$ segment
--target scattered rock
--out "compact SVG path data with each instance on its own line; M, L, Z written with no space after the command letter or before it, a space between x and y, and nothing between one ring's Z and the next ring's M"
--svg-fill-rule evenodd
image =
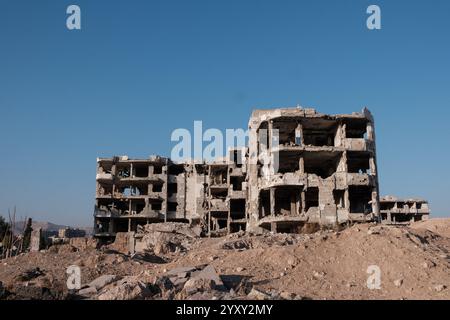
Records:
M398 279L394 281L394 285L397 287L401 287L403 283L403 279Z
M237 272L241 272L245 270L245 268L241 267L237 267L236 270Z
M78 291L78 295L83 296L91 296L97 294L98 291L94 288L96 287L89 287L82 289Z
M128 300L143 299L152 296L153 294L146 284L138 280L137 281L137 277L126 277L104 288L97 298L99 300Z
M434 286L434 290L438 292L441 292L446 289L446 286L441 284Z
M107 285L118 280L119 278L118 276L114 275L102 275L94 280L88 284L88 287L91 287L96 289L96 291L98 291L105 287Z
M25 271L16 277L17 280L22 281L29 281L38 277L44 275L44 271L43 271L39 269L41 268L38 267Z
M249 299L254 300L268 300L272 297L270 295L262 291L255 288L252 288L250 292L247 296Z
M427 269L435 267L437 265L434 262L430 261L427 261L423 262L422 266Z

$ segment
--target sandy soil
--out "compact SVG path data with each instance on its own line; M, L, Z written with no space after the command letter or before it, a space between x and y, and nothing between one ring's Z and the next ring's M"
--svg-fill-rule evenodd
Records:
M78 251L67 245L41 252L24 254L10 259L0 261L0 280L9 292L17 292L17 299L24 288L49 288L52 298L65 298L67 293L66 284L66 268L70 265L80 265L82 272L82 282L87 283L103 274L112 274L121 276L138 275L141 280L150 282L171 269L182 266L212 265L222 277L245 282L247 287L253 287L266 292L275 291L305 299L450 299L450 219L433 219L415 223L408 227L383 226L370 224L360 224L341 231L321 231L308 235L267 234L256 236L245 234L235 234L221 238L202 238L193 240L190 248L187 252L137 258L106 250L89 249ZM377 265L381 272L381 289L367 288L368 266ZM31 279L24 279L23 272L37 267L43 274ZM245 298L241 293L240 299Z

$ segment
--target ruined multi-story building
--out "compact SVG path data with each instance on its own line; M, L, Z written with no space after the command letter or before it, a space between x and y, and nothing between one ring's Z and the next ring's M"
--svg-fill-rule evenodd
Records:
M420 199L401 199L394 196L385 196L380 199L380 212L383 223L390 224L408 224L415 221L426 220L429 218L430 213L430 209L427 201Z
M268 110L254 110L249 122L248 146L231 150L225 159L208 163L191 161L176 163L167 158L152 156L148 159L130 159L126 156L97 159L97 181L94 231L97 237L112 238L118 232L135 231L139 225L155 222L176 221L202 224L205 234L211 235L246 230L270 230L280 232L299 232L305 224L335 225L351 222L373 221L381 219L376 158L374 119L366 108L362 112L343 115L328 115L317 112L313 109L298 107Z

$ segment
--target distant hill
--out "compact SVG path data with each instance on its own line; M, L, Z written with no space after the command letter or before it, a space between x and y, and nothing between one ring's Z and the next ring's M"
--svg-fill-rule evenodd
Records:
M92 228L86 227L78 227L74 226L60 225L49 222L33 221L32 224L32 228L35 229L40 228L44 231L48 232L49 233L57 233L59 229L68 228L66 227L73 228L77 228L86 231L86 235L91 235L93 232ZM25 227L26 221L19 221L18 223L17 221L14 230L15 234L19 234L22 233Z

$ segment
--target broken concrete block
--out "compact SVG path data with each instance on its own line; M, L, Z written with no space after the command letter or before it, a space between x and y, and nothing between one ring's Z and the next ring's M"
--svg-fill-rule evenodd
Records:
M249 299L254 300L270 300L271 296L268 294L262 291L255 288L252 288L250 292L247 296Z
M91 296L97 294L98 291L94 288L96 287L86 287L88 288L84 288L78 291L78 295L85 296Z
M121 278L115 275L102 275L94 280L88 284L88 286L94 288L98 291L100 290L107 285L120 279Z

